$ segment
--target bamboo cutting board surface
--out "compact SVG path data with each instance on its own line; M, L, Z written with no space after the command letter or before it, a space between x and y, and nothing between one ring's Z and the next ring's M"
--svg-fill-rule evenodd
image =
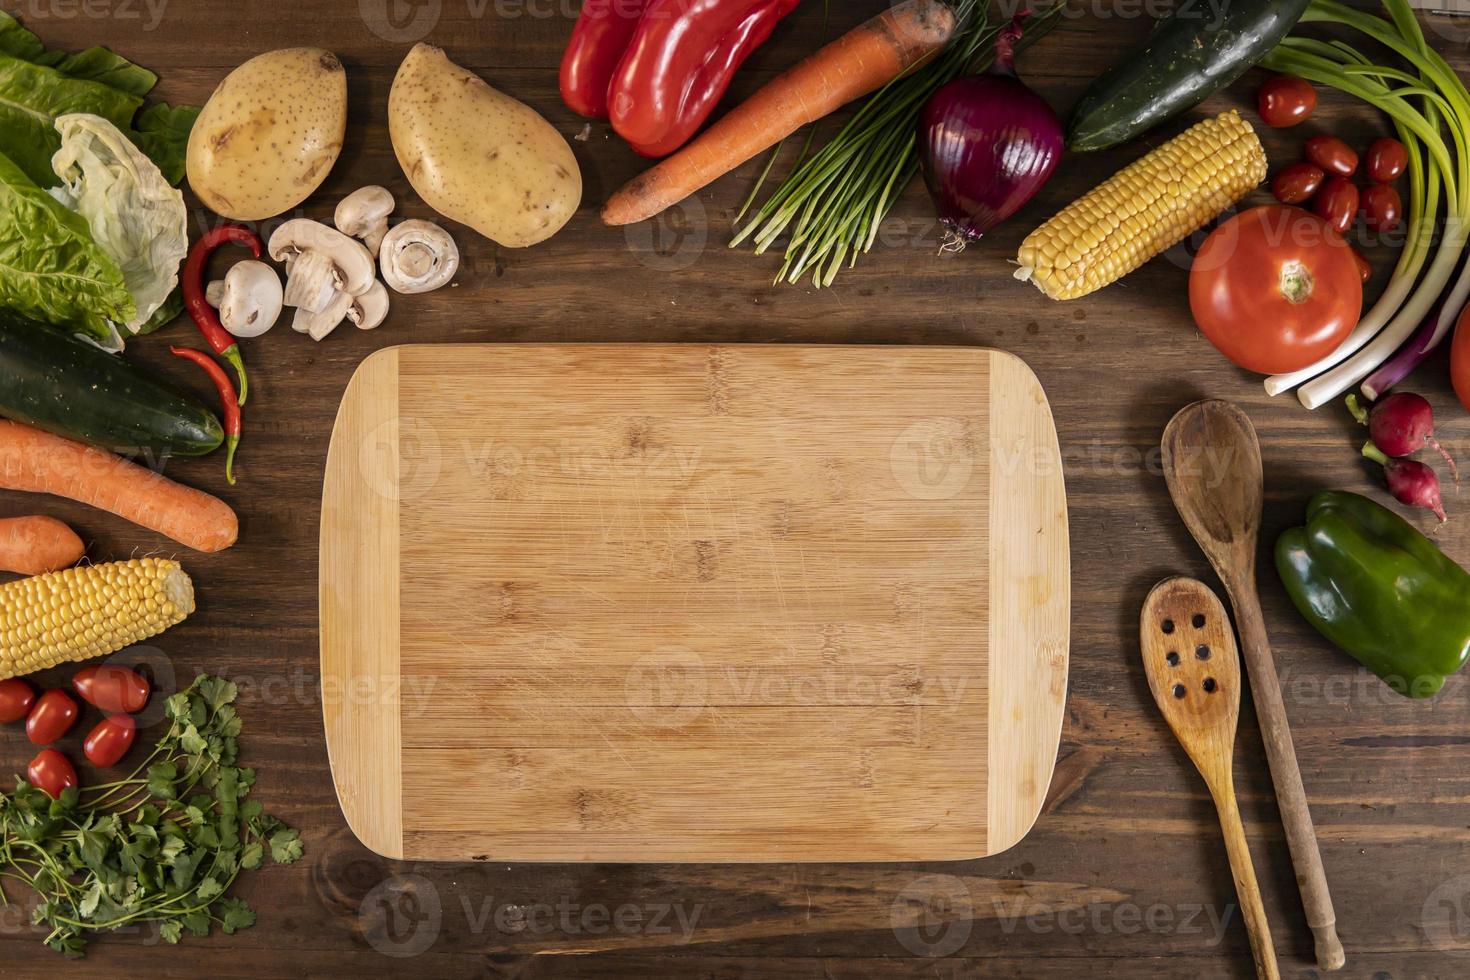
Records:
M1050 410L1034 374L1012 355L972 348L643 345L450 345L391 348L367 359L347 388L332 437L322 504L320 583L323 706L333 777L347 821L366 846L390 858L429 860L666 861L959 861L998 852L1019 841L1037 817L1055 764L1066 684L1069 617L1068 534L1061 462Z

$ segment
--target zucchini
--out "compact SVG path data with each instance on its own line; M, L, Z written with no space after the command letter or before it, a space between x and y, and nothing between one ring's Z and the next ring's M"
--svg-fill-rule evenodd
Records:
M10 311L0 310L0 416L124 455L202 456L221 446L224 431L215 415L197 399L161 384L121 358L53 328L24 319Z
M1093 82L1074 109L1068 126L1067 145L1073 151L1102 150L1124 143L1229 85L1274 48L1299 20L1311 0L1233 0L1222 5L1201 0L1180 0L1171 14L1161 20L1141 50L1120 61Z

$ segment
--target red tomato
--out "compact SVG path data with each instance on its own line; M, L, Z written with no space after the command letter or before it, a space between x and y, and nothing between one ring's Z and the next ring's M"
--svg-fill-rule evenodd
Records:
M1207 239L1194 260L1189 285L1191 310L1201 331L1232 362L1251 371L1268 374L1291 372L1307 367L1333 351L1358 322L1362 301L1362 282L1350 247L1325 222L1300 208L1270 205L1247 210L1221 225Z
M1305 155L1308 160L1328 173L1346 177L1352 176L1358 168L1358 156L1346 143L1336 137L1320 135L1308 139L1305 144Z
M1283 128L1293 126L1304 121L1311 116L1317 105L1317 92L1311 83L1295 76L1277 75L1267 81L1260 89L1258 95L1258 113L1266 124L1274 128Z
M77 704L61 689L50 689L40 695L27 717L26 724L27 735L35 745L49 745L61 738L70 729L77 719L79 712Z
M1366 172L1371 181L1382 183L1389 183L1399 178L1404 172L1407 166L1408 156L1406 148L1400 141L1390 138L1379 138L1370 145L1366 157Z
M143 676L128 668L117 664L100 664L82 668L74 675L72 683L77 694L90 704L107 713L135 713L142 710L148 699L150 691L150 684Z
M1399 193L1389 184L1371 184L1362 192L1361 203L1365 222L1369 228L1381 231L1392 230L1400 225L1402 214L1402 203Z
M132 747L136 732L136 721L128 714L113 714L106 718L91 730L84 742L84 752L89 761L97 767L110 767L118 763Z
M1366 284L1372 278L1372 267L1357 249L1353 249L1352 254L1358 268L1362 282Z
M58 799L64 789L78 785L77 773L70 761L59 751L47 748L38 753L28 765L26 777L30 783L40 789L53 799Z
M1460 315L1456 325L1451 351L1451 377L1455 391L1463 406L1470 411L1470 305Z
M1327 179L1312 202L1313 212L1325 221L1340 235L1345 234L1350 229L1359 209L1360 201L1360 193L1357 187L1345 177L1334 176Z
M1311 198L1321 186L1325 178L1324 172L1313 164L1305 162L1298 162L1287 166L1279 170L1272 182L1272 192L1276 199L1284 204L1299 204Z
M18 678L11 678L0 682L0 723L13 723L27 716L35 700L35 690L25 681Z

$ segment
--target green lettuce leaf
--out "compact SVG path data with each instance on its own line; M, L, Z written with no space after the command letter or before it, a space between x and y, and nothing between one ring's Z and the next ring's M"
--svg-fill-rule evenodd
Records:
M152 72L98 46L78 53L47 51L37 36L8 14L0 10L0 144L35 182L44 187L52 186L50 157L60 145L52 124L57 116L72 113L98 114L119 128L158 165L170 184L177 185L184 177L184 157L188 135L199 110L192 107L151 106L137 115L158 77Z
M30 318L58 325L91 338L112 350L120 344L112 323L129 323L137 316L135 304L125 285L121 268L94 242L86 219L64 207L28 177L15 162L0 153L0 308L9 308ZM22 233L3 233L3 229L19 229Z

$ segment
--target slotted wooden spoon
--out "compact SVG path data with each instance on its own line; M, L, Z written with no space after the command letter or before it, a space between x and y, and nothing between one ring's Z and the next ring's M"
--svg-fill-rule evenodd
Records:
M1263 503L1263 474L1258 439L1250 420L1240 408L1222 400L1199 401L1180 410L1166 428L1162 444L1165 477L1176 508L1225 586L1235 612L1253 700L1307 920L1314 935L1317 966L1326 971L1343 967L1346 958L1336 931L1334 911L1309 810L1257 592L1255 561Z
M1151 691L1165 719L1206 782L1217 809L1238 897L1242 907L1258 978L1277 980L1280 975L1258 884L1238 808L1232 775L1233 745L1236 737L1242 681L1237 647L1222 603L1208 587L1193 579L1178 577L1164 580L1152 590L1143 607L1140 630L1143 660Z

